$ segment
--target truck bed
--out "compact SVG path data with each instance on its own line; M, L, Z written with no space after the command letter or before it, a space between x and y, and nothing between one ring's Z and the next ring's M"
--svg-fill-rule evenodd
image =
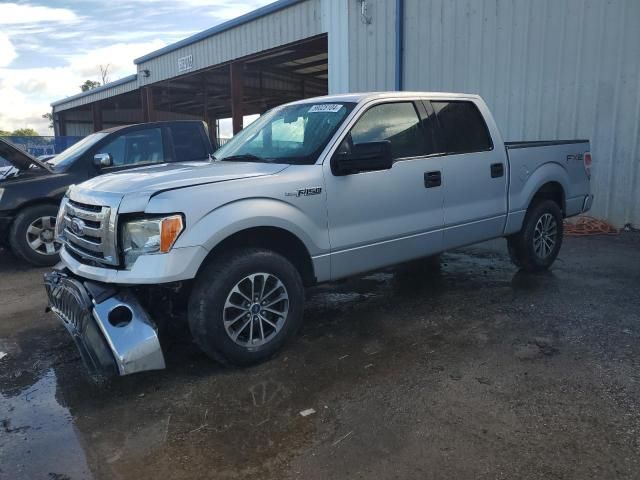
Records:
M519 230L521 222L533 196L537 190L547 183L559 184L563 189L564 213L567 217L579 214L583 211L586 199L590 192L589 178L583 162L584 154L590 151L590 145L588 140L573 140L526 141L505 142L505 147L509 160L509 204L510 218L505 233L509 234Z
M519 141L505 142L504 144L507 149L529 148L550 146L565 145L570 144L589 143L589 140L581 139L574 139L570 140L557 140L545 141L547 140L539 141Z

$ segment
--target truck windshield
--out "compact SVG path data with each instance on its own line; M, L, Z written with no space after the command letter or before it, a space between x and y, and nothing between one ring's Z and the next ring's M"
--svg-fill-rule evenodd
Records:
M215 152L215 159L223 161L243 161L294 164L313 164L339 126L356 104L349 102L336 102L334 103L306 103L289 105L275 108L267 112Z
M103 132L96 132L84 138L63 151L52 159L46 162L50 166L56 171L64 170L76 161L76 159L85 153L89 148L108 134Z

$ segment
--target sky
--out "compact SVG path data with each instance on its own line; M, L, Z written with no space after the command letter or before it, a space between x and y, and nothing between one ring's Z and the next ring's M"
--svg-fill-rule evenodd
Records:
M52 111L49 103L80 92L80 86L86 79L101 81L99 66L109 64L109 80L113 81L136 72L134 59L176 41L272 2L272 0L52 0L7 2L0 0L0 130L13 130L26 127L33 128L43 135L54 135L42 114Z

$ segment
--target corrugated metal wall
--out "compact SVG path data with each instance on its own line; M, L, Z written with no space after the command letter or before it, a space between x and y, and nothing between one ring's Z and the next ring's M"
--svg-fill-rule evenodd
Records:
M359 1L352 0L349 5L349 45L351 49L350 60L350 75L349 79L351 92L393 90L395 74L394 70L395 60L395 0L366 0L366 11L364 15Z
M591 138L594 157L593 189L596 196L593 214L610 220L619 226L629 223L640 226L640 0L405 0L405 90L458 91L481 94L492 109L506 140L525 140L579 138ZM393 88L395 15L394 2L389 0L367 0L372 24L365 24L360 14L360 1L354 1L350 8L351 70L350 87L352 91Z
M193 54L193 68L189 71L194 71L282 45L314 36L321 33L321 7L320 0L308 0L207 38L139 64L138 71L148 69L152 74L147 78L139 76L141 85L158 82L178 75L178 58Z
M133 75L96 89L87 94L83 94L75 95L66 99L56 102L53 108L55 112L58 112L84 105L132 91L138 88L137 76Z

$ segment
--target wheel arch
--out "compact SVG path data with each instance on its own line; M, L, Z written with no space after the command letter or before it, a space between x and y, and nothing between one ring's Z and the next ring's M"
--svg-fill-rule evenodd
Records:
M211 249L198 269L198 273L215 258L232 250L240 248L263 248L274 251L291 261L300 274L305 286L310 286L316 283L316 276L311 256L304 242L292 232L284 228L272 226L254 226L234 232L219 242Z
M529 207L537 201L546 199L554 201L559 207L564 214L566 211L566 193L562 184L558 181L548 181L539 187L535 192L529 202Z

